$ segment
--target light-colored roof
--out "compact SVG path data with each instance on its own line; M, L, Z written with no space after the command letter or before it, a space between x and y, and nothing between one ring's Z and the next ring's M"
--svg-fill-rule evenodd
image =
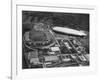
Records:
M58 60L58 57L56 56L45 56L45 61L54 61Z

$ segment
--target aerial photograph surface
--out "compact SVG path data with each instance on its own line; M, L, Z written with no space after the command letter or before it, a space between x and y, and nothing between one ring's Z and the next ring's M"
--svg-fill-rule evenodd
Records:
M89 43L89 14L83 13L79 13L55 12L30 11L22 11L22 69L28 69L45 68L49 68L72 67L79 67L88 66L90 65L90 61L89 56L90 58Z

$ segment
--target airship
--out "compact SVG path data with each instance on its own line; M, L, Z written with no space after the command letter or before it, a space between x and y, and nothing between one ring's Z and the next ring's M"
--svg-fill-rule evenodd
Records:
M53 31L66 34L79 36L87 36L87 34L82 30L77 30L65 27L63 27L55 26L54 28L53 26Z

